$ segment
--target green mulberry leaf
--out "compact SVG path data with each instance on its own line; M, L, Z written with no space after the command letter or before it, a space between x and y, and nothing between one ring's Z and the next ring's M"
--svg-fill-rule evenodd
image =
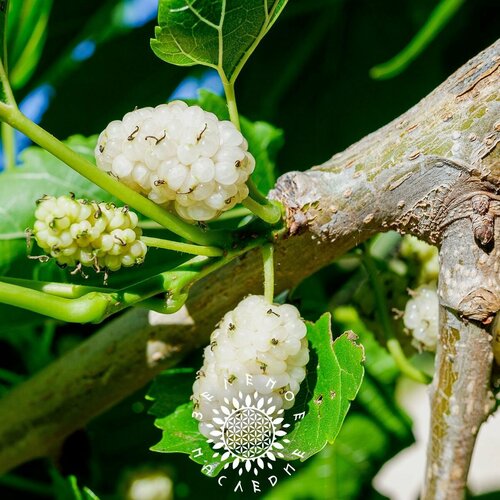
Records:
M206 0L202 2L194 0L161 0L159 5L158 20L159 24L155 31L155 38L151 40L151 46L155 54L164 61L181 66L204 65L217 69L223 80L234 82L246 61L258 44L268 31L284 8L288 0Z
M151 448L152 451L167 453L184 453L189 454L191 459L203 466L202 471L209 476L216 476L223 466L218 460L210 460L213 452L204 436L198 431L198 421L192 417L193 409L192 402L181 404L181 402L189 400L195 374L195 369L171 369L156 377L148 393L147 398L155 403L150 408L149 413L157 417L154 425L163 431L161 441Z
M290 442L285 446L284 455L290 460L299 458L305 460L323 449L327 443L333 443L341 428L352 401L356 397L364 376L364 348L356 342L357 336L352 332L346 332L334 340L332 339L330 314L325 314L315 323L307 323L309 341L311 345L311 360L307 367L307 376L297 397L296 403L290 411L293 415L293 428L286 437Z

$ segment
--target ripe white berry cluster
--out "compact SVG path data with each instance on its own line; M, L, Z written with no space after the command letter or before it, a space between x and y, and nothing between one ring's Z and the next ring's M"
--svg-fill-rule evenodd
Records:
M142 233L141 229L137 227L138 219L136 214L125 208L118 208L112 204L91 202L69 196L52 197L44 196L38 203L35 213L35 221L33 233L38 244L46 253L55 258L60 265L74 265L93 266L97 271L101 269L115 271L123 267L129 267L143 262L147 249L146 245L139 239Z
M435 351L437 343L439 328L439 301L435 286L431 285L424 285L415 290L412 294L413 296L407 303L403 319L405 325L410 331L418 346L430 351Z
M182 218L192 221L206 221L215 218L222 212L228 210L248 196L246 183L255 166L255 160L248 150L248 142L230 121L221 121L212 113L206 112L198 106L189 106L181 101L174 101L167 104L139 109L126 114L122 121L112 121L100 135L95 151L96 161L99 168L115 176L122 182L158 204L175 210Z
M293 406L295 397L306 374L305 367L309 360L309 354L305 325L298 310L293 305L272 305L262 296L248 296L233 310L227 313L212 334L210 345L204 349L204 363L193 386L193 398L196 414L200 421L199 428L201 433L208 437L210 429L205 425L214 417L213 409L219 410L225 398L237 397L239 393L265 395L267 401L272 397L272 405L278 410L282 408L287 409Z

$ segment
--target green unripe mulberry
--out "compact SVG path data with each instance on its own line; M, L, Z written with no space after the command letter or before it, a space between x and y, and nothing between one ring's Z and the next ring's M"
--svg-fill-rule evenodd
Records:
M140 239L142 232L138 225L138 216L125 207L119 208L111 203L99 203L67 196L54 197L45 196L37 202L33 233L38 245L61 265L94 267L96 271L105 270L115 271L122 267L129 267L143 262L148 248Z

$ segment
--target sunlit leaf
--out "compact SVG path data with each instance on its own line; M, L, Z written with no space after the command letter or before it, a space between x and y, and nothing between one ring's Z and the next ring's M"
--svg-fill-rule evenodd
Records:
M159 25L155 31L155 39L151 40L151 46L156 55L164 61L181 66L204 65L217 69L223 78L229 81L234 81L249 56L276 20L286 4L288 0L207 0L203 2L192 0L160 0L158 16Z
M333 341L329 314L325 314L315 323L307 323L309 341L311 345L311 360L307 367L307 375L293 409L293 429L286 437L290 441L285 448L285 457L290 460L299 458L304 460L317 453L328 443L333 443L341 428L351 403L356 396L363 380L364 370L363 366L364 356L363 347L357 343L357 336L351 332L344 333Z

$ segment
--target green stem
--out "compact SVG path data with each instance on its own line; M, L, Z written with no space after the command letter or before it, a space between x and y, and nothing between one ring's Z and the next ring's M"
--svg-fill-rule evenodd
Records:
M372 287L376 305L377 316L381 324L381 330L385 337L387 348L400 371L408 377L418 382L426 384L430 383L431 379L425 374L413 366L406 356L395 334L391 318L389 314L389 309L386 298L386 293L385 288L379 276L379 272L371 255L369 247L365 247L363 254L363 262L369 278Z
M466 0L442 0L434 9L426 22L404 49L388 61L375 66L370 71L370 76L375 79L389 79L401 73L427 46L439 33Z
M156 230L164 230L165 228L156 222L152 220L139 220L138 225L141 229Z
M105 294L117 292L116 289L105 288L54 282L47 282L7 277L3 276L1 281L44 292L48 294L69 299L74 299L79 298L91 292L99 292ZM162 313L167 313L168 309L164 299L159 299L153 298L143 300L137 304L138 306L155 310Z
M246 216L251 215L253 215L251 211L244 207L238 207L222 213L218 218L217 221L222 221L229 220L246 217Z
M9 283L0 282L0 302L25 309L62 321L72 323L99 323L109 316L160 293L168 291L173 294L188 284L198 273L194 271L179 271L165 273L149 278L130 287L109 293L91 292L74 299L62 297L55 295Z
M159 248L196 255L199 255L211 257L215 257L222 256L224 252L222 249L216 247L195 245L186 243L145 236L141 236L141 240L149 247Z
M238 130L241 130L239 115L237 107L236 99L235 95L234 82L229 82L224 75L220 75L223 83L229 114L231 122L233 123Z
M200 256L194 258L169 271L153 276L126 288L106 293L93 291L74 299L70 299L30 288L26 288L17 284L0 281L0 302L32 311L61 321L73 323L97 323L114 314L128 307L133 306L156 295L167 292L168 296L167 310L172 313L179 308L186 299L188 289L192 284L241 255L263 243L262 239L254 239L245 247L230 251L222 258L216 259ZM61 294L64 292L63 284L59 284ZM57 284L50 284L55 289Z
M14 170L16 163L16 156L15 137L13 128L5 123L1 123L1 132L3 149L5 170Z
M93 292L108 293L116 291L112 289L65 283L49 282L7 277L3 276L0 279L3 282L21 286L40 291L47 294L69 299L79 298L87 294Z
M88 323L104 316L108 308L110 300L103 294L93 292L85 295L77 299L68 299L52 295L35 290L4 282L0 282L0 302L10 305L20 307L27 310L63 321L68 322Z
M268 204L272 203L267 198L259 189L251 178L247 180L247 186L249 190L249 196L253 198L254 200L260 204Z
M247 186L249 189L249 195L242 203L243 205L257 216L266 222L272 225L276 224L282 219L282 206L278 202L269 200L263 195L255 184L251 178L247 182Z
M274 299L274 245L270 244L264 244L261 249L263 260L264 282L264 295L267 300L272 304Z
M269 201L258 189L250 178L247 183L249 190L249 196L241 203L257 216L266 222L273 225L279 222L281 218L281 208L278 203ZM237 129L241 131L239 116L236 101L234 85L234 80L228 81L224 74L220 71L220 75L223 83L230 119Z
M257 202L249 195L246 199L242 201L243 206L264 221L272 225L277 224L281 219L281 206L277 203L269 201L266 205L262 205Z
M118 181L96 167L25 116L16 108L0 103L0 119L22 132L40 146L48 151L68 165L83 176L136 210L178 235L188 240L201 245L208 245L221 243L226 235L204 231L198 227L190 224L169 213L158 205Z
M259 238L252 241L244 247L229 251L222 258L214 259L203 256L198 256L182 264L174 269L149 278L122 290L117 291L111 294L114 302L100 321L106 317L130 306L135 305L160 293L167 292L169 299L175 306L168 312L174 312L185 301L189 287L199 280L252 249L262 245L263 240Z
M14 130L7 123L1 123L1 134L4 153L4 164L6 170L12 170L15 166L16 159ZM6 69L0 59L0 95L3 93L1 97L2 105L11 109L18 111L17 105L8 78ZM2 53L2 57L6 56Z
M3 96L1 96L1 103L5 106L7 106L17 110L17 106L8 78L6 69L3 64L1 60L0 61L0 96L3 92Z

